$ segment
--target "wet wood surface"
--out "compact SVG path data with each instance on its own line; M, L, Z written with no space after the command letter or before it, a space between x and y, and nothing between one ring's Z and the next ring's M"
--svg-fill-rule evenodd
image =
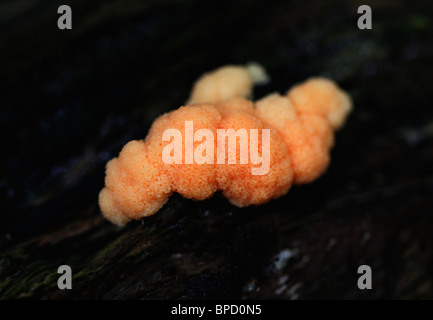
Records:
M317 299L433 298L433 58L433 8L428 1L376 1L370 4L373 11L373 30L359 30L357 8L362 2L331 1L310 3L301 2L240 1L226 6L199 1L157 1L69 1L73 14L73 30L57 29L57 1L5 1L0 5L1 143L3 151L0 180L0 299ZM345 127L337 133L331 165L325 175L309 185L294 187L286 196L259 207L235 208L219 194L203 202L190 201L176 195L155 215L119 229L102 219L97 203L98 192L103 186L105 163L117 154L128 140L144 138L151 123L159 115L183 104L195 79L204 72L229 63L243 64L255 60L265 66L272 80L269 84L255 89L256 98L275 91L284 92L292 85L314 75L330 76L352 95L355 107ZM373 290L359 290L357 268L365 263L373 270ZM57 268L65 264L72 267L73 290L59 290Z

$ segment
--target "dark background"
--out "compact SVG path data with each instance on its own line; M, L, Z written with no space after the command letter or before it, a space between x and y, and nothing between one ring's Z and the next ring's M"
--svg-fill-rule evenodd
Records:
M297 299L333 298L342 299L408 299L433 298L433 107L433 6L430 1L239 1L229 3L202 1L95 1L7 0L0 4L0 121L2 157L0 171L0 298L5 299ZM116 228L101 217L97 202L98 191L103 187L105 163L117 154L128 140L144 138L151 123L161 113L175 109L185 102L193 82L202 73L226 64L243 64L255 60L265 66L272 80L268 85L256 88L255 99L274 91L285 92L290 86L311 76L320 75L332 78L352 96L355 108L346 125L337 135L330 168L324 176L309 185L294 187L286 196L262 206L238 209L218 194L208 201L196 202L173 196L163 209L154 216L128 224L124 229ZM361 291L357 286L357 267L366 263L373 269L373 289ZM63 264L71 265L73 273L73 290L57 289L57 267ZM358 30L357 7L369 3L373 12L373 30ZM57 9L63 3L72 7L73 30L59 30Z

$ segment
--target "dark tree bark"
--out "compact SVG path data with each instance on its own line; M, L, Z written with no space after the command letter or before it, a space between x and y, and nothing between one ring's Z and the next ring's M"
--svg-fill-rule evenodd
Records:
M433 116L431 102L433 98L433 43L432 7L429 1L412 2L376 1L371 5L373 12L373 30L357 29L357 4L337 0L324 3L244 1L225 6L200 1L130 2L69 0L73 13L73 30L57 29L57 2L31 0L24 4L10 0L3 3L0 10L1 76L1 123L3 156L0 180L1 207L0 226L0 299L228 299L393 298L401 299L433 298ZM98 191L103 187L105 162L116 155L128 140L144 138L151 123L157 116L184 104L194 80L204 72L229 63L242 64L255 60L265 66L273 81L269 84L255 89L255 99L274 91L284 92L292 85L314 75L326 76L335 80L353 96L355 108L345 127L337 134L330 167L324 176L309 185L293 187L286 196L262 206L238 209L218 194L207 201L193 202L176 195L154 216L131 223L123 229L116 228L102 218L97 204ZM373 290L359 290L357 268L365 263L373 270ZM57 268L65 264L71 266L73 273L73 290L59 290Z

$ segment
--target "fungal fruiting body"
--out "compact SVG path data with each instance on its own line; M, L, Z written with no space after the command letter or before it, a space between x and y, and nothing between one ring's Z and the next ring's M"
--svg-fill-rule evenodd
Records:
M104 217L116 225L122 226L131 220L153 215L165 204L172 193L176 192L188 199L203 200L211 197L215 192L220 191L233 204L239 207L261 204L286 194L292 185L308 183L319 177L326 169L330 161L330 151L334 142L334 131L342 126L352 107L350 97L332 81L322 78L312 78L291 88L285 95L273 93L253 103L249 98L254 84L266 81L267 74L256 64L245 67L227 66L205 74L195 82L187 105L156 118L144 140L135 140L126 144L118 156L107 163L105 185L99 196L99 204ZM252 152L247 154L249 161L240 162L241 142L235 139L236 163L229 163L229 142L221 146L215 138L223 129L238 133L240 129L256 130L258 155L264 157L264 132L269 133L269 167L266 174L253 174L257 164L252 158ZM205 154L208 161L196 161L197 159L184 159L180 164L162 160L170 151L168 147L174 140L166 138L168 130L178 130L182 153L187 157L186 149L190 147L201 155ZM188 131L191 127L194 139L188 138ZM218 158L222 153L225 161L221 163Z

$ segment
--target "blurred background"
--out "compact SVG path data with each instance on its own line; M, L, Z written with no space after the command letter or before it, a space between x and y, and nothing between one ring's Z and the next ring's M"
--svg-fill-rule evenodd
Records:
M430 1L233 1L228 3L203 1L164 1L4 0L0 5L0 121L2 157L0 171L0 299L408 299L433 298L433 108L433 7ZM97 196L104 183L105 164L130 140L144 138L152 122L158 115L177 108L185 102L193 83L202 73L227 64L245 64L252 61L260 62L272 77L269 84L255 88L254 99L275 91L284 92L294 84L316 75L332 78L352 96L355 108L344 128L337 133L331 164L326 174L309 185L294 187L286 196L259 207L236 208L218 194L208 201L196 202L173 196L162 210L155 215L119 229L102 219L97 203ZM357 268L363 264L370 265L373 273L373 290L359 290ZM57 268L64 263L72 267L73 290L59 290ZM371 5L373 30L359 30L357 8L364 4ZM72 30L59 30L57 8L65 3L72 8Z

